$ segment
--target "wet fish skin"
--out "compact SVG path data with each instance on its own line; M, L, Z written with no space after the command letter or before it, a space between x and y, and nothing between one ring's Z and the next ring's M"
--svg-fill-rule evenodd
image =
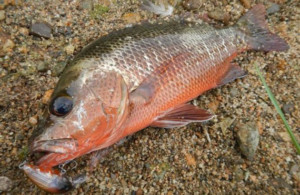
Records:
M166 24L148 24L134 27L112 33L92 43L85 48L64 71L52 96L52 103L57 97L64 96L72 97L74 107L70 113L63 117L58 117L50 114L48 121L35 135L31 149L33 153L41 150L50 152L35 163L44 170L50 170L55 166L87 153L105 148L125 137L150 125L168 128L186 125L191 122L196 122L208 120L213 117L210 113L185 103L208 90L225 84L233 80L244 76L245 72L237 66L229 62L241 52L250 49L269 51L283 51L288 49L286 42L268 31L264 20L265 8L261 5L256 5L252 10L242 17L236 25L225 29L216 29L208 25L185 22L173 22ZM76 144L72 141L67 147L60 141L52 141L65 139L76 140ZM61 143L54 146L53 143Z

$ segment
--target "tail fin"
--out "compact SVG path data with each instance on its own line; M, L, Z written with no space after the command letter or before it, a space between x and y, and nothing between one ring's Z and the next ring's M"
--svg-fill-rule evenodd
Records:
M265 18L266 12L264 5L260 4L254 6L251 10L241 17L237 23L238 28L242 31L247 35L249 40L250 48L255 50L270 51L284 51L289 49L289 47L285 40L284 40L277 35L276 35L269 31Z

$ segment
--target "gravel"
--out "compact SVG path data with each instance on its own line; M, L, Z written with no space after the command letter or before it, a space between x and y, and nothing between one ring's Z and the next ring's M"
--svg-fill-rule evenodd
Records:
M300 159L287 136L283 125L256 74L254 62L258 63L269 85L281 106L285 106L287 120L299 141L300 133L300 105L299 32L300 13L296 1L279 0L275 1L259 0L268 7L274 2L280 6L280 11L268 15L268 23L271 30L285 39L290 45L289 51L280 53L276 52L267 53L250 51L239 55L235 61L250 73L246 77L206 93L192 102L202 108L207 109L217 115L213 120L202 124L193 124L180 128L168 130L150 127L133 135L131 140L112 150L92 171L88 165L90 155L76 159L77 166L74 162L64 167L70 176L87 173L87 181L74 190L71 194L169 194L191 194L195 192L202 194L253 194L299 194L300 184ZM105 8L97 6L101 12L95 12L89 2L97 2L88 0L82 1L36 1L10 1L13 3L0 3L0 9L5 10L5 19L0 22L0 91L0 178L8 178L16 188L6 188L10 194L40 194L41 190L29 180L17 166L26 159L28 139L41 116L51 93L66 62L91 41L115 29L123 28L131 23L148 20L153 21L161 18L153 14L140 9L138 1L118 1L98 0ZM211 0L198 6L190 12L178 2L173 14L187 16L190 21L215 10L222 10L230 16L229 25L233 25L247 10L247 3L253 6L255 1L223 0ZM237 131L250 122L258 129L260 140L252 162L241 154L236 137ZM32 25L41 22L51 25L52 32L47 31L46 35L32 35ZM215 21L216 26L224 26L222 22ZM40 67L43 62L46 67ZM51 28L47 24L44 28Z
M49 38L51 37L52 30L51 25L50 25L46 23L34 23L36 24L32 24L32 26L30 28L30 34L40 37Z

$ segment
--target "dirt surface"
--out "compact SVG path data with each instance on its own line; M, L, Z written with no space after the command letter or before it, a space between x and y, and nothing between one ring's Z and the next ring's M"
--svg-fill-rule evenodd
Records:
M290 47L289 52L247 52L239 55L235 61L249 72L248 76L217 89L205 93L192 103L217 115L213 120L203 124L192 124L185 127L170 130L155 128L148 128L135 134L131 139L110 153L90 172L89 155L77 159L65 168L70 176L88 171L88 180L69 194L89 193L110 194L189 194L193 193L204 194L300 194L300 159L286 132L283 124L269 100L264 88L256 73L254 62L258 63L268 83L285 113L287 120L299 140L300 134L300 93L299 32L300 10L298 1L288 0L231 1L223 0L201 1L196 3L192 0L186 0L183 5L181 1L170 1L173 5L177 2L172 18L180 15L192 20L198 15L211 12L210 16L222 11L227 14L216 15L216 19L232 25L242 15L247 11L246 7L262 2L267 7L279 5L280 10L268 16L268 23L271 30L286 40ZM8 194L40 194L42 191L30 181L17 166L24 161L29 137L36 125L42 112L46 107L47 98L58 80L59 73L70 59L91 41L113 30L146 20L155 20L160 17L145 11L141 10L139 1L97 0L92 7L91 1L0 1L0 94L0 166L1 190ZM259 144L253 159L249 160L242 155L237 139L240 129L256 128L259 133ZM48 23L43 27L51 29L50 37L42 38L38 35L30 32L31 25L38 22ZM49 33L48 29L44 33Z

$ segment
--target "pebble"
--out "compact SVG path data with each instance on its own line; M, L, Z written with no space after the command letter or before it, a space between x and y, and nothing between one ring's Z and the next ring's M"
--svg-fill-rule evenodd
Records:
M82 0L81 2L80 0L79 8L87 10L89 10L89 11L93 9L93 2L90 0Z
M295 164L291 166L289 173L292 175L298 173L300 173L300 169L299 165Z
M205 0L184 0L182 3L183 7L187 10L189 11L198 9L207 1Z
M213 11L209 12L208 11L208 16L213 19L219 21L223 22L224 24L228 24L230 19L230 15L228 13L221 9L218 8Z
M249 9L251 6L251 0L240 0L243 6L247 9Z
M24 0L0 0L0 10L2 10L6 8L6 6L10 5L14 6L15 5L21 5L23 1Z
M29 123L32 125L36 125L38 121L37 116L33 116L29 118Z
M10 163L11 162L11 158L6 158L6 163Z
M0 192L10 191L12 189L13 183L8 177L4 176L0 176Z
M294 104L292 103L286 103L288 104L284 104L282 108L283 112L286 114L291 114L294 110Z
M41 22L42 23L38 23L32 24L32 25L30 29L30 34L31 34L38 37L49 38L51 37L52 29L51 25L47 23Z
M239 90L237 88L233 87L230 89L230 92L231 96L235 97L239 94Z
M39 63L37 66L37 70L40 72L45 72L47 69L47 63L43 62Z
M29 32L28 28L21 27L19 30L20 33L27 36L28 34L29 36Z
M185 153L185 156L187 164L191 166L195 166L196 165L196 161L194 157L190 154L189 153Z
M44 104L48 104L48 103L53 92L53 89L49 89L51 90L47 90L44 95L42 99L42 103Z
M144 194L142 189L139 188L136 192L136 195L143 195Z
M141 20L141 18L140 14L132 12L128 13L125 13L122 18L122 19L128 23L132 24L137 23Z
M10 52L15 46L15 44L12 40L8 39L7 39L3 46L3 51L6 52Z
M259 142L259 132L255 124L256 123L250 122L246 123L238 123L237 125L238 129L237 136L240 149L243 155L245 155L247 159L252 160L254 156L258 146Z
M222 121L216 125L219 126L221 129L223 134L225 135L228 130L229 127L231 126L235 119L229 118L230 117L222 119Z
M288 142L292 141L291 140L290 135L285 131L283 132L278 132L278 133L283 140L283 141Z
M244 178L244 173L242 169L238 167L235 167L234 174L235 178L234 176L235 181L239 182L243 180Z
M274 3L267 9L267 13L268 15L271 14L278 12L280 10L280 6L278 4Z
M4 20L5 18L5 11L4 10L0 10L0 21Z
M75 48L72 44L68 44L70 45L67 45L64 49L67 54L70 55L74 53Z

